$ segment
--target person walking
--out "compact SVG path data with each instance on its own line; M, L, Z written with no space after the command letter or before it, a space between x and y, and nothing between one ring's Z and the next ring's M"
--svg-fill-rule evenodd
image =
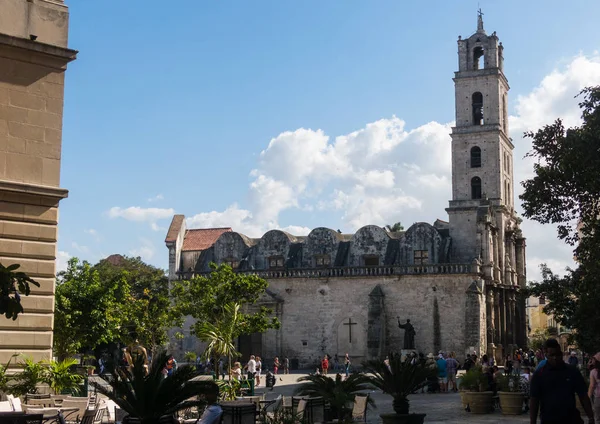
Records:
M446 366L448 385L449 390L452 383L452 392L458 392L456 381L456 376L458 367L458 363L455 358L455 352L451 352L449 356L446 360Z
M345 371L345 375L347 379L349 377L351 361L350 360L348 352L347 354L346 352L344 361Z
M289 374L290 362L288 357L286 355L283 362L284 372L284 374Z
M594 417L585 382L580 371L564 362L560 346L556 339L548 339L545 344L547 363L533 373L530 389L530 424L536 424L539 412L542 424L579 424L583 423L575 401L575 394L579 397L582 406L587 414L590 424L594 424Z
M273 372L276 376L278 374L278 370L280 366L281 365L278 357L275 357L274 360L273 368Z
M438 374L438 383L440 387L440 392L443 393L447 392L447 363L442 353L440 353L436 362L437 366Z
M247 376L248 380L251 380L255 378L256 370L256 360L254 355L251 355L249 360L245 368L247 372Z
M321 362L322 373L323 375L327 375L329 366L329 363L328 356L326 355Z
M258 387L260 384L261 379L262 363L261 358L258 356L256 356L256 372L255 376L256 380L256 386Z
M600 351L591 358L592 366L593 367L590 373L590 382L588 390L588 395L593 401L593 410L595 422L600 423Z

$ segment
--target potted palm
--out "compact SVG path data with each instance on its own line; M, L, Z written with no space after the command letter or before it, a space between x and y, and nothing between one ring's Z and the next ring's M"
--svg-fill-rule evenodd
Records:
M44 374L43 381L48 384L55 394L61 394L65 393L72 394L79 391L81 385L84 381L84 377L72 370L78 363L78 359L66 359L62 361L57 361L53 360L46 362L47 368Z
M491 412L492 408L493 392L488 390L488 378L483 372L481 367L473 367L461 377L460 384L461 395L463 403L468 411L477 414L485 414Z
M523 411L524 393L521 386L521 376L516 374L508 374L497 377L497 384L499 388L498 392L502 413L505 415L520 415Z
M140 357L135 363L131 372L114 366L114 364L109 364L109 372L100 376L108 385L97 382L91 382L97 391L112 400L128 414L127 421L131 423L150 424L156 424L160 422L162 417L168 417L182 410L203 405L204 401L196 397L214 389L215 382L195 379L199 374L193 366L185 365L177 368L170 377L165 377L163 371L170 355L164 352L155 355L148 374L144 365L144 359Z
M437 368L430 367L421 361L414 362L413 358L408 358L403 361L400 354L392 355L392 357L387 365L384 361L369 361L363 364L366 372L370 374L368 378L372 385L393 397L393 404L394 414L382 414L380 415L384 424L423 424L426 414L409 414L409 401L408 396L413 393L427 381L427 379L437 375Z
M354 373L344 380L339 373L334 378L324 375L308 375L300 378L296 381L304 383L295 390L295 394L301 396L322 397L326 405L329 405L330 417L325 417L327 421L333 419L344 420L351 413L351 409L347 406L353 402L356 395L372 388L369 377L361 373ZM367 403L371 406L375 405L373 399L369 398Z

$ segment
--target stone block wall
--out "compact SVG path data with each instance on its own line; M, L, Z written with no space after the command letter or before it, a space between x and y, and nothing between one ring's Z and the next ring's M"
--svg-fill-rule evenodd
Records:
M442 349L455 352L460 356L464 355L466 346L465 331L465 309L467 305L467 291L475 276L468 274L450 275L406 275L395 277L367 277L316 279L289 278L269 280L269 289L282 298L281 314L285 317L280 330L270 330L263 337L262 357L269 358L287 355L290 359L297 358L301 368L310 368L326 354L342 356L348 352L356 365L368 357L367 342L369 295L378 284L384 294L386 336L382 350L399 352L403 345L404 330L397 327L397 315L403 323L408 317L416 330L416 349L425 354L434 352L433 304L436 297L439 307ZM273 342L275 332L279 332L279 349ZM352 326L352 343L350 343L348 326Z
M15 321L0 318L0 363L5 363L14 352L21 352L38 360L51 358L54 299L55 265L59 201L67 196L67 191L60 188L61 145L64 83L66 64L75 58L77 52L66 48L67 40L68 9L62 2L41 0L0 0L0 107L0 261L4 266L16 263L21 264L21 270L40 283L40 288L33 287L32 295L22 299L25 312Z

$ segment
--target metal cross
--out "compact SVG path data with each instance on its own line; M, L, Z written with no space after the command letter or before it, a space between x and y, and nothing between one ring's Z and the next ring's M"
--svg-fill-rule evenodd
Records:
M349 329L349 343L352 343L352 330L351 332L352 325L357 325L357 323L352 321L350 317L348 320L348 323L344 323L343 325L347 325Z

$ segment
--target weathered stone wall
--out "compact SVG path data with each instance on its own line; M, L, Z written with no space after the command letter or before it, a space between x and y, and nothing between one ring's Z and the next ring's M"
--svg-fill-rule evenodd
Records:
M22 300L25 311L16 321L0 318L0 363L6 363L11 355L17 352L30 356L35 360L51 358L53 320L56 248L59 200L67 196L67 191L60 188L60 169L64 81L66 64L75 58L76 52L66 49L68 14L67 8L59 2L14 0L0 0L0 262L5 266L15 263L22 264L20 269L40 283L40 288L32 287L32 294Z
M356 365L367 357L367 339L369 295L378 284L385 295L384 301L387 333L385 351L398 351L402 348L404 331L397 327L397 315L403 321L410 318L416 330L415 344L418 350L426 354L432 352L434 343L433 312L434 296L438 299L441 327L441 345L444 350L456 351L459 356L465 352L465 310L467 299L466 292L475 277L469 274L453 275L432 275L368 278L290 279L277 279L269 281L269 289L282 298L284 302L281 307L284 318L281 330L271 330L264 335L262 356L268 358L287 355L290 359L297 358L301 367L309 368L325 354L344 356L348 352ZM280 333L280 351L272 341L276 331ZM352 326L352 343L349 343L349 318Z

